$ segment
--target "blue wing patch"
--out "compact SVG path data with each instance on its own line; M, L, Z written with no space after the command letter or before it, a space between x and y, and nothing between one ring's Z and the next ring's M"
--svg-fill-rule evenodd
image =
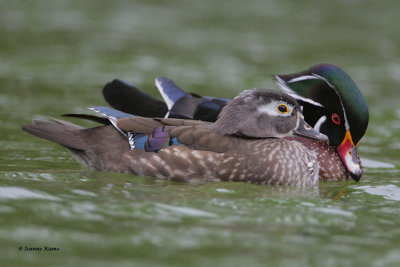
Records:
M186 93L186 92L179 87L171 80L165 77L157 77L155 81L157 89L158 89L163 98L167 105L168 109L169 111L175 103L179 100L189 94Z

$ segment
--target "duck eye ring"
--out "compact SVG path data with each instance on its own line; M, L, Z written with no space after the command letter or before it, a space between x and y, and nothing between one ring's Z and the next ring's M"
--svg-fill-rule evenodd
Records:
M331 119L334 124L339 125L340 125L341 122L340 117L337 113L334 113L331 115Z
M289 112L289 109L287 105L285 104L280 104L277 106L277 110L281 113L284 114Z

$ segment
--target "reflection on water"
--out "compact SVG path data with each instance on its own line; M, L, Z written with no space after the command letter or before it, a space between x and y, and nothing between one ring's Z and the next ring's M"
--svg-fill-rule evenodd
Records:
M369 159L365 158L362 159L362 164L364 168L395 168L395 165L389 163L383 162L376 160ZM379 149L378 147L377 149Z
M55 201L59 201L60 199L58 198L42 192L36 192L28 190L28 189L10 186L11 187L0 187L0 199L42 199Z
M363 186L353 187L356 189L363 190L363 191L372 195L382 196L386 199L391 200L400 201L400 187L396 187L398 186L391 184L387 184L389 185L373 186L369 186L365 185Z
M200 217L217 217L217 215L212 213L207 212L200 210L187 207L182 207L169 205L158 203L157 206L160 210L161 211L168 211L172 212L175 216L181 216Z

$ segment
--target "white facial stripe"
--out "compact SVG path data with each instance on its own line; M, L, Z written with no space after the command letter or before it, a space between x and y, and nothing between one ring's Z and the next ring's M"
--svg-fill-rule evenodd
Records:
M325 78L317 74L313 73L311 74L313 75L306 75L291 79L289 82L290 83L311 79L320 79L324 81L326 83L334 90L338 97L341 105L344 116L346 130L350 130L350 127L348 122L346 113L343 105L342 100L335 87ZM281 88L284 91L290 95L294 98L300 100L317 106L324 107L324 106L319 103L314 101L311 99L300 96L295 92L291 89L288 86L284 81L277 76L275 76L277 83Z
M313 128L317 131L320 132L320 128L322 124L326 121L327 117L325 115L321 117L320 117L316 123Z
M319 103L312 100L313 99L306 98L294 93L288 93L289 95L298 100L302 100L301 101L309 103L315 106L324 107L323 105Z
M292 79L287 82L287 83L291 83L300 81L307 80L318 79L318 78L312 75L305 75L303 76L297 77Z
M275 76L277 85L285 92L287 93L291 93L295 94L295 93L292 89L288 87L286 83L281 78L277 76Z
M275 76L277 85L285 92L294 98L311 104L317 106L322 107L324 106L317 102L316 102L311 99L300 96L287 85L286 82L277 76ZM300 76L303 77L313 77L313 79L319 79L313 76ZM290 80L290 82L292 82L298 78L293 78L295 79ZM307 80L304 78L296 81L305 80Z
M342 100L335 87L325 78L317 74L313 73L311 74L313 75L306 75L291 79L288 83L292 83L305 80L314 79L320 79L327 83L335 92L339 99L342 110L344 115L345 127L346 130L350 130L350 128L345 110L343 105ZM317 106L324 107L324 106L319 103L314 101L311 99L300 96L290 88L288 86L282 79L277 76L275 76L276 80L276 83L280 86L282 90L290 95L294 98ZM322 116L317 122L314 127L319 133L321 125L326 121L326 116Z
M328 80L323 77L313 73L313 75L314 75L319 78L323 80L334 90L338 97L340 102L340 106L341 105L344 116L345 122L345 126L346 130L348 130L350 129L346 114L342 101L342 100L335 87L331 84L330 84Z
M287 103L279 101L273 101L273 102L257 107L257 110L258 112L267 114L271 116L282 116L286 117L291 116L293 110L293 106ZM289 111L290 112L284 113L282 113L278 111L278 107L280 104L284 104L288 107Z
M320 79L326 82L331 88L335 88L327 79L317 74L313 73L311 74L313 75L319 79Z

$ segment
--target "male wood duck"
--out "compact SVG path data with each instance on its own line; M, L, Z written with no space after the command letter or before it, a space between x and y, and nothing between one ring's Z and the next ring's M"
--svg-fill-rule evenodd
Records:
M24 125L23 130L39 137L53 141L69 149L80 163L98 170L131 173L171 180L195 182L222 181L235 181L274 185L314 186L318 184L319 164L315 153L296 141L287 140L283 138L294 134L324 142L328 141L328 137L316 131L304 121L300 107L296 100L287 94L264 89L245 90L232 100L224 107L215 123L192 120L165 118L156 119L130 115L107 107L95 107L91 109L103 115L109 120L85 115L69 115L103 122L104 126L86 129L80 126L61 120L53 122L36 121L34 125Z
M317 152L320 165L320 179L333 181L353 179L357 181L362 177L362 166L356 148L367 128L369 119L368 106L364 97L357 86L347 73L338 67L330 64L318 64L302 72L285 75L276 75L275 80L282 89L296 99L301 105L305 120L317 130L329 137L329 144L299 137L290 137L290 139L299 141L308 148ZM150 117L166 117L202 120L212 122L216 120L222 108L228 103L229 99L205 97L187 93L180 88L171 80L164 78L156 78L156 86L166 102L161 101L145 93L134 86L119 80L115 80L107 84L102 91L107 102L116 109L129 113Z

